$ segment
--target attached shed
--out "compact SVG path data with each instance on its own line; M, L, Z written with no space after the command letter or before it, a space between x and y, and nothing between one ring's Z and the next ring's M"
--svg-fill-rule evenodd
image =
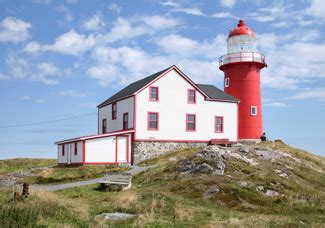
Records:
M127 164L131 163L131 156L132 140L133 130L128 130L123 132L100 134L101 135L85 136L61 141L54 143L58 145L58 162L60 165L81 164Z

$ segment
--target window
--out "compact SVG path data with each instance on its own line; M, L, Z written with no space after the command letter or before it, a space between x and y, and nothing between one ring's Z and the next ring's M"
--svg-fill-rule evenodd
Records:
M223 131L223 117L217 116L215 118L215 132L218 133L222 133Z
M107 133L107 119L103 119L102 122L102 133L104 133L102 134Z
M159 101L159 88L157 87L153 87L153 86L149 88L149 94L150 92L149 96L149 100L152 101Z
M255 106L251 106L251 115L256 116L257 114L257 107Z
M186 117L186 131L195 131L196 129L196 115L194 114L187 114Z
M188 103L191 104L195 104L196 102L196 91L191 89L189 89L188 92Z
M77 149L78 151L77 145L79 144L75 143L74 146L74 155L77 155Z
M225 78L225 87L229 87L230 83L230 78Z
M62 156L65 156L65 144L62 144Z
M112 119L116 119L117 113L117 105L118 104L114 103L112 105Z
M127 130L128 128L128 113L124 113L123 116L123 130Z
M158 130L158 118L159 114L155 112L149 112L148 115L148 130Z

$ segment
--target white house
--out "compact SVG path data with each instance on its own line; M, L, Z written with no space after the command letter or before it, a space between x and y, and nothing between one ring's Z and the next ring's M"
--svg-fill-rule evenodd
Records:
M209 143L218 139L220 143L233 143L238 141L238 100L212 85L196 84L175 66L172 66L133 83L124 88L97 106L98 110L98 130L97 135L81 137L57 142L58 148L58 163L63 164L101 164L124 163L136 163L145 159L153 157L181 147L190 147Z

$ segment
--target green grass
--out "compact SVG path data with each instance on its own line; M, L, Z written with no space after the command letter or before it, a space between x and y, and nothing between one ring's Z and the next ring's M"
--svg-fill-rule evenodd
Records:
M226 160L227 166L224 175L182 175L176 171L177 160L174 158L183 158L198 152L201 148L186 149L177 151L142 163L142 165L156 165L132 178L132 189L120 192L107 192L101 191L98 184L62 190L52 193L33 193L28 200L15 203L10 202L12 193L0 193L0 202L2 206L0 213L0 224L8 224L14 226L42 226L95 227L99 226L118 227L132 226L149 227L254 227L275 227L279 226L290 227L304 226L311 227L322 227L325 223L324 159L320 157L313 158L311 154L304 154L304 152L281 143L266 142L258 145L265 148L270 147L280 149L299 157L303 161L300 165L291 159L282 159L274 162L258 160L259 165L252 166L240 160L230 158ZM40 175L51 183L53 177L57 181L64 181L70 178L87 178L95 175L110 167L100 166L96 167L87 166L59 169L54 167L51 173ZM122 212L135 214L137 217L124 221L94 221L95 216L105 212ZM277 191L281 194L277 197L268 197L255 189L260 185ZM275 169L285 170L289 174L288 178L280 177L275 173ZM212 194L207 197L205 192L212 187L217 187L220 191ZM24 224L14 215L18 213L27 218ZM246 181L249 186L240 188L238 181Z
M3 174L15 172L27 170L31 168L53 166L57 164L57 160L55 159L45 159L25 158L15 158L17 159L0 160L0 174Z
M98 166L90 165L85 166L69 167L70 166L62 167L52 167L48 169L42 170L37 170L33 171L33 176L29 176L24 179L24 183L25 182L32 184L41 184L58 183L62 183L80 180L85 180L97 178L102 177L105 172L119 172L124 171L130 169L127 167L123 167L115 165L96 165Z

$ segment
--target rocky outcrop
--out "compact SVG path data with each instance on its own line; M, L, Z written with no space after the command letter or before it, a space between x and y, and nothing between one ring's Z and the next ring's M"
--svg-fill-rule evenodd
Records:
M219 175L223 175L226 167L223 156L219 153L215 151L207 150L200 152L193 155L188 158L180 160L177 163L176 170L181 173L184 174L206 174Z

